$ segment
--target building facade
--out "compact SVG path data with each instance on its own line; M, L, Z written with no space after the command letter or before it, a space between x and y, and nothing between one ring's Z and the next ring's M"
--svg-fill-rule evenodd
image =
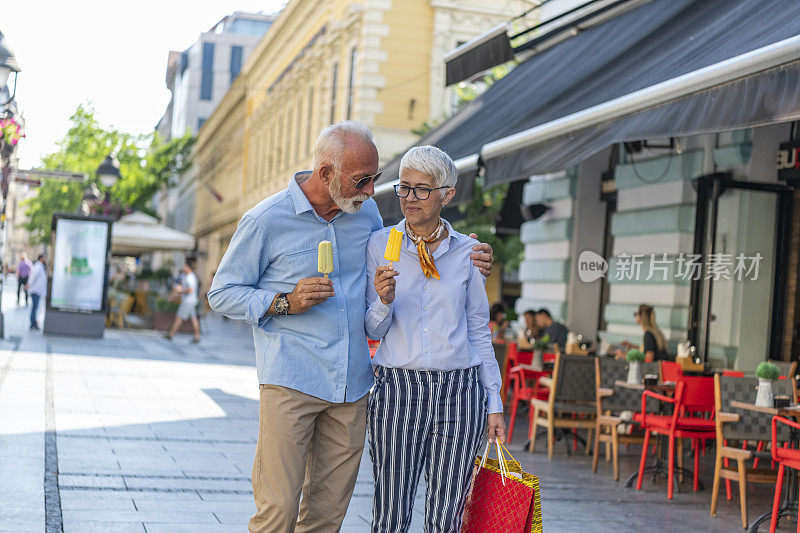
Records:
M418 139L411 130L430 120L444 117L452 110L453 90L445 88L443 54L530 7L532 2L518 1L488 4L474 0L454 1L426 0L333 0L323 4L310 0L293 0L287 5L244 66L243 71L198 134L190 183L197 196L193 233L198 239L201 272L212 273L222 256L242 214L259 201L285 187L293 172L311 167L313 140L327 124L346 119L357 119L372 128L383 164Z
M525 259L521 265L522 296L516 303L517 312L545 307L574 331L593 341L598 331L605 331L611 344L625 340L639 342L643 332L633 314L641 303L655 307L657 322L675 351L675 344L694 337L701 353L718 366L751 369L766 358L791 360L800 346L800 319L797 282L800 275L800 192L779 179L775 161L783 145L794 138L794 124L784 123L743 130L690 137L648 140L641 151L622 145L604 151L561 173L531 177L522 198L526 205L548 204L547 215L523 224L520 235L525 245ZM608 261L605 275L589 281L581 276L598 257ZM691 257L700 253L706 261L702 269L693 267ZM713 187L703 194L703 181ZM602 195L610 184L615 192Z
M196 135L205 121L211 114L239 74L246 59L274 21L277 16L237 11L221 20L208 31L200 34L198 40L183 52L169 51L165 81L171 93L171 99L163 116L156 127L156 131L165 139L182 136L187 133ZM192 188L188 186L190 176L183 176L175 188L162 191L155 197L156 211L166 225L189 233L193 224L196 199ZM172 261L181 261L177 256Z

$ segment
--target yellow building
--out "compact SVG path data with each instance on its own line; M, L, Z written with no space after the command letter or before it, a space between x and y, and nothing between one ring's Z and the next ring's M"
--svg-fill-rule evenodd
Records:
M445 87L443 54L530 7L534 2L522 0L487 2L476 0L291 0L250 56L237 79L199 132L192 172L182 187L197 198L193 228L201 252L199 270L204 279L217 267L241 215L258 202L285 187L293 172L311 167L313 141L326 125L343 119L357 119L372 128L383 164L417 139L411 131L430 119L440 118L452 111L453 94Z

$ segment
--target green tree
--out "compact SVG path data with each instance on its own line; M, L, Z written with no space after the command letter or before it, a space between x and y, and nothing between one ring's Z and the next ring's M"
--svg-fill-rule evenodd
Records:
M517 269L522 259L524 248L518 236L514 235L501 236L496 234L496 226L507 192L509 185L505 184L485 187L481 177L475 177L473 199L468 203L458 206L459 211L464 214L463 218L453 223L454 228L463 234L476 233L479 241L489 243L493 248L495 260L501 264L505 270L513 271Z
M154 194L163 186L169 186L172 177L186 171L189 167L188 156L195 139L188 135L165 142L155 133L148 135L133 135L110 128L102 128L96 119L94 109L89 105L81 104L70 118L71 125L65 136L57 143L58 150L42 158L41 168L54 170L59 169L85 173L89 179L83 182L44 181L38 190L38 194L22 203L27 219L24 227L29 232L31 243L49 243L52 215L57 212L75 212L80 205L84 190L93 183L102 189L95 174L97 167L109 153L114 153L120 164L120 178L110 191L110 200L112 204L135 210L151 212L148 205Z

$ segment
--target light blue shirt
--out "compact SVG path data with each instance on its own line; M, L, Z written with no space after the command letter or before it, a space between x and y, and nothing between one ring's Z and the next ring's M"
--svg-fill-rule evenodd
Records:
M355 401L367 394L374 381L364 326L366 278L365 273L365 252L370 233L384 226L373 199L366 200L357 214L339 213L329 222L317 215L296 181L308 178L309 173L298 173L290 180L288 188L269 197L244 214L217 271L208 295L210 307L231 318L243 320L253 326L257 370L260 383L284 386L334 403ZM331 274L335 296L303 313L284 316L265 316L277 293L291 292L301 278L322 276L317 270L318 243L328 239L333 246L334 270Z
M405 234L405 219L395 227L404 234L400 259L394 266L397 271L395 297L390 307L382 303L373 286L376 268L389 263L383 256L391 228L380 229L371 235L367 249L367 296L368 306L365 318L365 325L368 337L381 340L372 365L415 370L429 370L448 371L479 366L479 377L487 392L489 413L501 413L503 408L499 393L501 385L500 371L491 342L491 333L489 327L489 304L485 289L485 278L469 257L477 241L454 231L449 222L443 221L448 234L432 254L436 268L442 279L427 278L423 275L416 246Z

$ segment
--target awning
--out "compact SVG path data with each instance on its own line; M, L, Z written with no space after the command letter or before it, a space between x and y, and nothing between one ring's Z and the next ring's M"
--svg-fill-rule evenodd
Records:
M141 253L164 250L193 250L195 245L194 238L188 234L160 224L157 219L144 213L137 212L123 217L112 225L112 253L136 255Z
M418 144L435 144L456 159L476 160L479 153L488 184L507 182L530 175L562 170L615 143L630 140L691 135L752 127L800 118L800 24L800 3L795 0L724 0L656 0L586 30L527 60L438 128L421 139ZM399 158L384 167L385 182L398 178Z

